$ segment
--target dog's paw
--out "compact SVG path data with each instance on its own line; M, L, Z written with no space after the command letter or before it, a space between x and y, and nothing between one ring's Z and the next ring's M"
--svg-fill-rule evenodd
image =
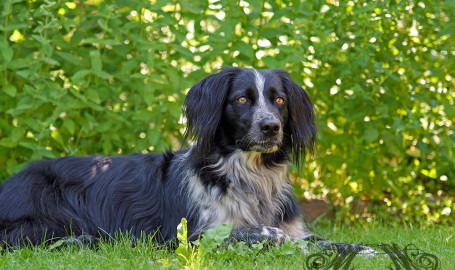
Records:
M260 234L265 238L270 239L274 239L276 243L281 244L282 244L289 238L281 229L274 227L263 225L259 226L259 227L261 230Z
M96 243L98 240L98 239L86 234L83 234L78 236L66 237L62 238L60 243L65 246L69 246L73 245L78 247L79 248L89 247Z
M378 251L368 246L362 245L355 245L361 250L358 253L358 254L366 256L376 256L380 254Z

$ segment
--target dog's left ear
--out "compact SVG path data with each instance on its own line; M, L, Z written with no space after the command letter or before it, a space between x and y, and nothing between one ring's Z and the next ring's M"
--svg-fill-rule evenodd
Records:
M185 140L190 139L197 141L196 146L199 151L202 155L206 155L213 151L215 137L222 115L225 100L229 91L233 77L240 71L240 68L232 67L225 67L218 73L210 75L200 81L190 89L186 98L184 105L184 113L187 119L187 126L185 134Z
M275 71L281 79L286 92L288 96L289 127L291 132L292 149L294 160L297 165L305 158L307 151L313 154L314 147L315 145L317 132L315 120L315 110L310 98L306 91L300 86L292 80L291 76L285 70L277 70Z

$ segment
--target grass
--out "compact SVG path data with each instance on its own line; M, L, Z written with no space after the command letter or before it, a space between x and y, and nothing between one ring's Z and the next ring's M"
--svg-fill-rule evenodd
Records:
M75 246L62 246L57 248L43 247L32 247L3 251L0 256L0 269L157 269L166 268L173 269L190 268L213 269L304 269L305 260L314 253L304 253L296 248L296 244L287 244L266 250L261 244L250 247L242 244L224 249L216 249L201 256L194 254L187 263L182 263L174 251L168 251L154 246L151 241L139 242L137 246L133 248L130 241L125 238L112 243L101 242L94 248L79 248ZM406 229L396 226L382 226L377 224L361 228L349 226L335 227L329 225L319 229L322 235L327 236L332 240L342 242L375 244L384 243L389 244L396 243L402 248L408 244L413 244L422 251L436 255L440 259L441 269L454 269L455 261L455 229L448 226L437 225L428 227L418 226L410 226ZM351 265L355 265L357 269L386 269L392 266L392 262L389 257L385 256L370 257L357 255ZM407 268L411 269L424 269L422 268Z

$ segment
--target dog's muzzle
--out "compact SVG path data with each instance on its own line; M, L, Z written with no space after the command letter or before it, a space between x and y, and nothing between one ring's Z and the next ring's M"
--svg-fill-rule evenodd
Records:
M254 139L252 144L251 142L251 150L256 152L267 153L272 153L278 150L282 142L282 130L280 121L276 119L272 118L267 118L261 120L257 125L256 131L253 137Z

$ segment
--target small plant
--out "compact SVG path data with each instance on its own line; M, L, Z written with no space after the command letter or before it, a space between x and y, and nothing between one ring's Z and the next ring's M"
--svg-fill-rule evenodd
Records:
M209 229L202 235L200 239L192 243L188 241L187 230L187 220L183 218L177 228L177 237L179 242L179 246L175 251L179 260L185 269L199 269L202 264L203 260L208 254L212 254L222 245L224 240L229 237L232 229L232 224L225 224Z
M177 228L177 236L179 243L179 245L175 252L177 255L177 257L185 269L198 269L199 264L196 256L196 247L192 245L188 240L187 231L187 220L183 217L181 221Z
M230 236L232 229L232 223L224 224L215 227L210 229L205 232L199 240L194 243L198 246L198 256L203 257L208 254L215 253L219 247L223 245L223 241Z

